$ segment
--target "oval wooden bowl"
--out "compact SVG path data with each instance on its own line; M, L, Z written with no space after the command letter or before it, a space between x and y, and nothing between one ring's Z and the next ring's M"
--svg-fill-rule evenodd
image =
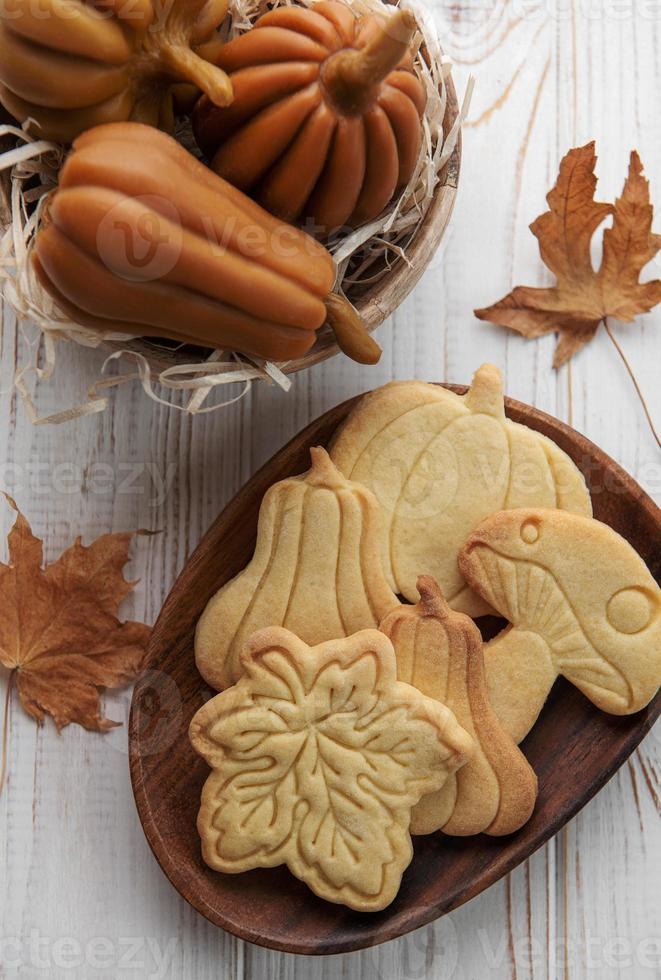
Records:
M145 834L163 870L180 894L208 919L241 938L277 950L305 954L341 953L371 946L405 934L458 907L502 877L554 835L606 783L644 737L661 711L661 694L645 711L624 718L603 714L563 679L557 682L539 720L522 746L539 777L539 800L532 820L518 833L506 838L452 838L439 833L414 840L414 855L394 904L379 914L360 914L320 900L283 868L256 871L234 876L215 873L202 862L196 824L201 788L210 771L189 745L187 730L193 714L211 694L195 668L193 645L195 625L211 595L244 567L253 555L259 507L264 493L272 483L308 469L310 446L327 444L356 401L356 397L332 409L301 432L248 482L215 521L186 565L164 605L154 629L149 648L150 669L135 687L129 725L130 768L136 803ZM658 582L661 577L661 512L643 490L604 452L565 424L525 404L506 399L507 416L549 436L574 459L585 475L592 492L595 515L627 538L647 563ZM448 385L461 394L466 388Z

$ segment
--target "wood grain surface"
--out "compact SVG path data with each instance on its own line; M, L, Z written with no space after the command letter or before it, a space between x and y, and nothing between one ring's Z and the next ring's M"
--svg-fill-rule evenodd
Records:
M336 429L359 399L353 398L326 413L302 431L255 474L212 525L182 571L157 620L148 650L148 672L135 686L129 722L129 754L132 782L140 819L157 860L178 891L210 921L251 942L288 953L323 954L352 952L401 936L462 905L516 867L575 815L618 769L653 726L661 710L661 695L645 710L627 718L605 716L566 682L558 684L522 748L539 778L539 796L533 816L521 831L501 839L480 835L462 840L438 833L414 840L414 857L395 902L380 914L362 915L316 898L283 867L234 876L215 873L202 863L196 821L202 786L211 770L191 747L187 731L193 716L213 693L198 674L193 653L196 624L211 596L249 564L254 551L260 507L266 490L278 481L303 473L310 466L309 448L329 445ZM507 416L550 437L572 457L594 489L595 515L631 541L661 583L661 555L656 544L661 536L661 510L605 453L567 426L531 407L507 400Z
M514 283L547 284L528 225L543 209L561 155L571 146L597 139L600 200L610 200L620 191L630 150L636 146L647 169L657 213L661 219L661 8L651 1L437 0L434 12L460 95L471 71L478 81L463 141L461 189L442 247L411 296L376 333L385 353L377 368L364 368L337 357L295 377L291 392L256 386L245 399L217 414L193 419L147 401L138 384L114 393L108 412L64 427L33 427L12 391L13 374L31 354L11 317L5 316L0 353L0 484L14 494L45 542L50 561L80 533L86 541L105 531L141 527L162 528L161 536L137 544L130 573L141 581L124 613L153 622L181 567L215 517L256 470L308 422L341 401L397 376L468 382L477 365L488 359L504 370L507 394L569 421L568 372L551 370L553 338L531 343L473 319L471 310L500 298ZM505 878L459 909L406 937L365 951L328 958L294 957L245 944L207 922L177 894L160 870L147 844L136 813L128 772L126 723L105 738L71 727L58 736L50 723L38 730L13 698L10 713L8 782L0 799L0 845L2 852L0 975L34 980L166 978L196 980L654 980L661 972L661 821L661 749L657 726L616 776L561 833ZM657 500L661 502L661 460L617 355L602 330L572 366L572 424L610 454ZM631 325L614 326L657 420L661 417L661 308ZM40 415L78 402L103 365L103 353L61 345L54 379L35 394ZM108 715L127 723L131 691L105 699ZM4 532L12 523L9 508L0 508ZM658 256L646 274L661 276Z

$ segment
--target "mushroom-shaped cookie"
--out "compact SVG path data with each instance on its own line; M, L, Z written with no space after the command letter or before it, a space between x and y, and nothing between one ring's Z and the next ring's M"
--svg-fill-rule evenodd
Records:
M362 911L380 911L393 901L413 853L409 831L410 811L423 794L438 790L449 775L469 758L474 744L447 708L397 679L395 657L391 642L378 631L368 630L311 648L286 629L272 628L254 634L241 655L244 673L237 685L212 699L194 717L189 730L193 747L214 769L204 787L198 821L204 860L215 870L230 873L285 864L321 898Z
M247 567L218 591L206 607L197 627L195 649L198 670L210 685L220 690L239 680L242 670L240 658L242 646L254 631L269 626L285 626L310 644L349 635L362 629L378 627L380 620L400 602L387 585L380 561L380 516L378 504L368 489L347 480L332 463L324 448L311 449L312 466L308 473L276 483L265 494L260 510L255 553Z
M403 606L389 614L379 627L393 642L397 659L397 677L447 705L460 723L475 739L476 751L470 762L449 779L440 790L423 798L412 812L411 831L415 834L426 834L440 829L449 835L465 836L485 832L491 835L505 835L517 830L530 818L537 795L537 780L533 770L510 736L506 733L490 705L486 688L482 639L477 627L467 615L451 611L436 581L427 575L418 579L419 603L414 606Z
M607 525L593 519L556 510L534 508L497 513L482 522L467 541L459 557L460 569L472 588L512 624L485 648L488 690L494 708L505 728L520 742L534 724L557 677L562 675L579 688L599 709L623 716L643 709L654 696L661 682L661 590L638 554L628 542Z

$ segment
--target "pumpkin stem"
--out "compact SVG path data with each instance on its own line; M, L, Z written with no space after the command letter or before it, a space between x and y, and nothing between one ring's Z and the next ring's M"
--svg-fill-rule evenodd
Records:
M332 489L346 486L347 482L345 478L334 464L325 448L317 446L310 449L311 460L312 466L305 478L306 483L316 486L324 486Z
M433 616L440 620L444 620L448 618L450 614L450 608L437 581L432 576L425 575L417 577L416 586L420 596L420 601L419 605L423 614Z
M207 95L213 104L221 107L228 106L233 101L234 95L232 84L228 76L222 69L200 57L189 48L174 43L164 43L161 49L160 57L170 73L184 82L190 82Z
M382 26L372 39L361 49L344 49L329 57L322 68L322 79L327 93L332 103L345 113L360 113L372 100L376 88L407 54L417 28L415 19L411 11L398 9Z
M473 414L484 414L497 418L505 418L503 385L501 372L494 365L484 364L474 374L471 385L465 396L465 404Z
M346 298L332 292L326 299L327 321L334 333L338 345L345 354L355 361L362 364L376 364L380 359L382 350L378 343L372 338L368 332L366 323Z

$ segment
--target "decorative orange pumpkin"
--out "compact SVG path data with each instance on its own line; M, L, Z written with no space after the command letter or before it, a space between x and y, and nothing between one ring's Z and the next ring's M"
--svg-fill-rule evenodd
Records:
M4 0L0 16L0 101L20 123L30 120L29 129L34 135L67 143L86 130L102 123L133 120L172 129L173 121L173 88L176 83L189 83L206 93L212 103L224 105L232 100L232 88L225 72L211 63L221 42L215 33L227 12L227 0L108 0L91 3L75 0Z
M97 331L162 336L187 343L232 350L280 362L302 356L313 346L316 331L327 318L345 351L363 362L381 352L348 302L330 294L336 273L332 257L319 241L268 214L253 201L213 173L171 137L148 126L127 122L99 126L78 137L59 176L59 186L49 198L32 253L33 266L43 286L70 319Z
M217 108L203 96L194 113L194 129L199 144L218 174L248 193L273 214L285 220L312 223L326 232L346 225L355 227L374 219L410 179L418 159L422 136L421 119L427 99L423 86L412 70L412 41L417 27L412 13L399 9L392 17L356 17L347 6L334 0L323 0L312 7L281 6L258 19L252 30L221 47L216 63L230 74L236 99L228 108Z

